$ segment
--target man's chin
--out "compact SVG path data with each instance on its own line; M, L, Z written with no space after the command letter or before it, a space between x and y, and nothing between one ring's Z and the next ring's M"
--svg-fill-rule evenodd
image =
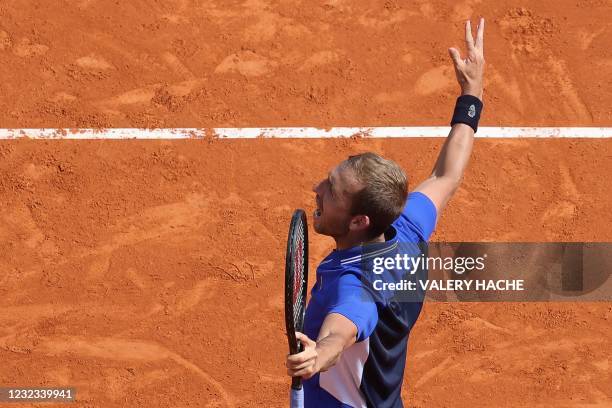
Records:
M313 228L316 233L324 235L330 235L326 233L325 230L321 224L320 221L315 220L313 223Z

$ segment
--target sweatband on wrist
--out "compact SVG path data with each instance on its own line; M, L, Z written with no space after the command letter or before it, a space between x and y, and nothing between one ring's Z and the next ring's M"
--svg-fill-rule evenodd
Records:
M457 123L463 123L469 125L476 133L478 126L478 124L483 106L482 101L473 95L463 95L457 98L455 109L451 122L451 126Z

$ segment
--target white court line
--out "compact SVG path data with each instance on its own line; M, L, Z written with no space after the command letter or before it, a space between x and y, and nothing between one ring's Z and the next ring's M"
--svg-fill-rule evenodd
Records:
M0 129L0 139L16 139L21 138L44 139L191 139L205 138L236 139L271 138L341 138L345 137L388 138L443 137L447 137L451 127L334 127L326 129L311 127L273 127L271 128L171 128L149 129L126 128L88 129L51 128L29 129ZM612 138L612 127L479 127L476 138Z

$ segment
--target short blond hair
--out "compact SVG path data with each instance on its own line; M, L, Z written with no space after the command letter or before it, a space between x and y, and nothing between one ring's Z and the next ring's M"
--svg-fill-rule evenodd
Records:
M408 181L405 173L397 163L371 152L367 152L362 154L351 156L345 161L345 165L352 170L357 181L362 184L363 188L352 196L351 215L368 215L371 224L367 234L370 239L383 234L402 212L408 195Z

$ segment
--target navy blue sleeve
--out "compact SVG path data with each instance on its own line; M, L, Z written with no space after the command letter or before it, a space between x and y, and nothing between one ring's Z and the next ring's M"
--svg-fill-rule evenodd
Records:
M378 314L375 302L363 283L357 276L351 273L347 273L340 276L337 288L337 295L332 301L328 313L337 313L342 315L354 323L357 328L357 342L367 339L375 329L378 319Z
M407 227L416 232L423 241L428 241L435 228L437 217L437 211L434 204L429 197L420 192L412 192L409 195L402 214L396 222L400 227Z

